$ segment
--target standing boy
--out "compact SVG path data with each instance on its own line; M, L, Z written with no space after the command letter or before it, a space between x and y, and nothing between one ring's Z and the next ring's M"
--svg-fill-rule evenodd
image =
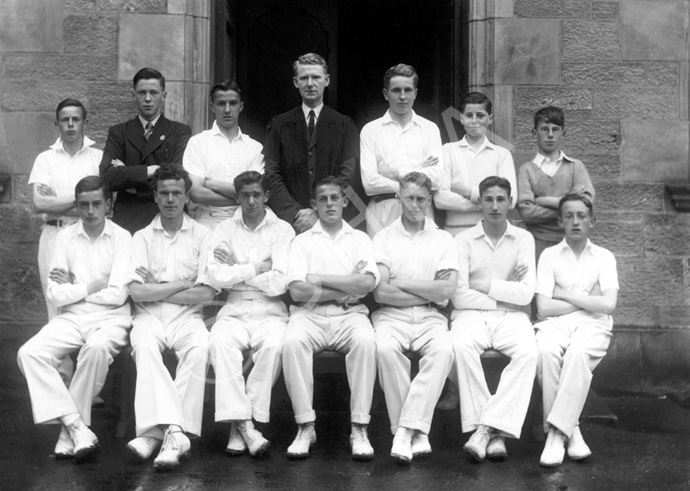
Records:
M210 358L214 368L216 385L216 421L231 422L230 437L226 450L230 455L241 455L249 451L250 455L257 457L266 453L270 444L254 426L252 418L263 423L269 423L272 388L281 370L282 339L288 317L285 305L280 297L287 289L287 272L290 244L295 235L291 225L277 218L265 205L269 198L261 173L247 170L236 177L233 184L240 206L232 218L224 221L216 227L211 242L208 270L209 285L229 291L226 305L219 311L209 339ZM253 366L245 384L243 373L243 353L250 349Z
M47 297L61 312L19 349L18 356L19 366L27 380L31 398L34 422L38 424L62 424L55 452L57 458L73 457L79 462L98 448L98 438L90 429L92 400L102 389L111 361L127 343L131 317L127 288L128 271L131 237L129 233L106 218L112 203L112 195L98 176L87 176L76 184L74 205L81 220L57 233L48 279ZM76 370L69 388L65 387L54 363L79 350Z
M498 176L507 179L512 189L516 189L515 166L510 152L505 148L491 142L486 135L487 131L493 120L491 100L482 93L473 92L465 96L460 106L460 119L466 134L460 141L443 144L443 173L439 188L433 197L437 208L448 210L444 229L454 236L463 231L475 226L482 217L478 184L488 176ZM510 209L515 205L515 199L511 198Z
M493 459L501 459L507 456L504 437L519 438L528 407L536 371L537 351L532 325L528 316L520 309L532 300L535 286L534 241L531 234L510 224L506 217L511 201L511 184L504 178L492 176L480 182L479 189L483 218L477 225L455 237L459 253L459 272L457 289L452 299L454 309L451 316L451 330L460 394L460 409L463 432L475 430L463 448L480 462L487 456ZM488 389L480 357L483 352L492 348L511 358L509 364L503 371L495 394L491 395Z
M367 232L372 239L378 232L401 216L402 210L400 202L396 198L396 194L399 190L399 180L412 171L419 171L429 176L435 189L439 186L442 169L441 152L442 147L439 129L434 123L417 115L412 109L417 95L418 75L411 65L399 64L387 69L383 79L383 95L390 107L383 116L365 125L361 133L361 174L364 190L370 198L367 208L366 217ZM427 208L427 216L433 220L433 206Z
M401 180L398 200L402 206L402 216L375 236L374 243L375 255L381 279L373 295L382 307L373 314L372 319L376 334L379 380L384 393L394 439L390 455L400 464L409 464L412 458L431 453L428 437L435 406L453 361L453 353L446 317L437 310L447 303L457 284L457 250L449 233L440 230L426 215L427 207L431 206L431 182L427 175L412 171ZM406 356L407 350L420 355L419 372L411 382L410 378L410 361Z
M526 225L527 230L531 232L535 239L535 248L537 260L545 248L555 245L563 239L563 230L559 225L559 200L567 194L576 193L593 202L595 192L586 168L581 161L568 157L561 149L561 140L566 134L563 111L557 107L549 106L541 109L535 114L533 133L537 139L538 152L532 161L524 163L520 168L518 174L518 209Z
M374 453L367 436L376 372L376 348L373 329L368 317L368 309L360 300L375 288L380 276L374 260L372 243L366 234L352 228L342 218L343 208L349 203L344 191L346 184L340 179L330 175L316 183L312 205L318 214L319 220L310 230L296 237L291 246L289 264L290 293L294 301L283 341L283 367L287 390L291 400L298 428L297 436L287 451L288 458L299 459L308 457L310 448L316 443L315 421L316 415L313 409L313 354L325 350L334 350L345 354L347 376L351 391L350 408L352 457L357 460L372 460Z
M616 306L619 286L615 258L611 252L592 243L588 237L594 222L592 202L581 194L568 194L559 201L559 225L565 230L565 239L544 251L539 262L536 296L539 316L542 321L535 325L539 354L537 375L542 388L543 400L544 429L548 436L539 462L544 466L553 467L562 464L566 446L568 455L572 460L581 460L592 454L579 429L579 419L590 387L593 371L605 355L610 341L613 322L612 314Z
M267 181L270 194L269 205L279 218L290 223L298 235L309 229L319 220L316 212L310 205L311 193L316 182L330 175L340 177L348 188L354 179L358 179L359 139L356 126L350 117L341 114L324 104L324 92L330 81L327 64L324 58L314 53L308 53L299 57L293 64L293 84L300 94L302 102L300 106L272 118L267 128L264 150ZM346 210L346 219L354 218L359 213L355 210L349 214Z
M238 174L250 170L263 173L264 163L261 144L242 132L239 126L239 117L244 107L240 89L234 81L224 81L213 85L210 92L210 107L216 117L212 128L192 137L189 142L184 153L183 166L189 173L192 182L190 212L197 221L212 230L224 220L233 216L238 204L233 181Z
M191 185L187 172L177 166L167 165L157 169L152 178L155 201L160 211L149 225L134 235L132 246L130 294L134 302L135 313L131 335L132 354L137 368L135 400L136 438L128 443L127 448L138 460L146 460L160 446L160 451L152 466L159 470L169 470L177 466L180 458L189 455L191 443L185 433L200 436L207 365L207 342L208 334L201 311L201 304L213 299L215 292L211 287L204 285L210 234L207 229L190 218L183 212ZM162 351L166 348L174 350L178 360L174 381L163 362Z
M49 265L53 254L56 236L61 229L70 226L78 220L79 212L75 208L74 193L75 185L84 177L99 174L98 166L102 157L102 151L92 147L94 141L84 135L84 129L88 122L86 109L81 102L75 99L65 99L58 104L56 111L56 120L55 124L60 136L50 149L40 154L36 159L29 178L31 188L33 208L36 213L42 213L43 225L39 242L38 259L39 273L44 296L47 290ZM57 315L57 308L46 299L49 320Z
M167 94L165 87L165 79L159 71L151 68L143 68L134 75L132 92L139 113L133 120L110 127L100 167L100 173L105 182L118 193L113 213L113 221L133 233L147 226L158 212L149 185L149 180L157 169L164 164L181 164L184 151L192 131L187 125L168 120L162 112Z

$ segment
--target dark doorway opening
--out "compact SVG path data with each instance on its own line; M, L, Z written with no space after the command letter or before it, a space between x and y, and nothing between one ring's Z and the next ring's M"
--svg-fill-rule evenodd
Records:
M219 0L216 6L216 31L213 42L215 74L236 79L243 91L245 107L241 120L242 130L262 142L266 126L271 116L288 110L299 103L299 96L292 82L292 62L301 54L312 51L320 54L328 60L331 83L326 92L325 103L352 117L359 128L384 113L388 106L381 94L383 74L391 65L404 62L415 67L420 77L419 93L415 106L417 113L437 123L444 139L448 142L448 133L444 127L442 112L457 103L467 89L467 0L224 0Z

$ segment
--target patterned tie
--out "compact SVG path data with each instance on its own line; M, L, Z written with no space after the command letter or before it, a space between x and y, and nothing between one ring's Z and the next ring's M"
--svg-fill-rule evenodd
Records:
M149 122L147 122L145 126L144 136L145 140L149 141L148 140L151 135L153 131L153 125Z
M309 118L308 127L310 138L312 137L314 132L315 126L315 114L314 110L310 110L309 114Z

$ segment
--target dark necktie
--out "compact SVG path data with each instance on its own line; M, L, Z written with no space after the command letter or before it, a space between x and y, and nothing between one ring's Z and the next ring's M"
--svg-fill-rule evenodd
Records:
M315 114L314 110L310 110L309 115L308 127L310 138L312 137L314 132L315 126Z
M147 122L145 126L144 136L145 140L149 141L148 140L153 131L153 125L149 122Z

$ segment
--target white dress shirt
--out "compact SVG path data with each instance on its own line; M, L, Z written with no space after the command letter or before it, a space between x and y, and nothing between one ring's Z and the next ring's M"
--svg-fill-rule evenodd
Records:
M333 237L322 228L319 220L311 229L295 237L291 244L288 272L289 282L298 281L305 281L308 274L350 275L358 263L363 260L367 263L362 273L369 273L374 276L377 285L380 277L374 258L372 242L364 232L354 229L344 221L341 230Z
M144 280L135 271L137 267L146 267L157 282L169 282L181 280L193 281L197 284L207 283L206 270L210 236L209 230L184 214L182 228L172 237L162 226L160 215L156 215L151 223L145 228L135 233L133 238L129 281L143 284ZM135 302L135 312L140 313L147 313L157 317L166 323L176 318L199 310L201 305L179 305L166 302Z
M440 132L436 124L419 116L413 110L411 120L404 128L391 118L388 110L384 116L365 125L361 132L360 151L362 182L367 195L372 196L399 192L399 180L409 172L416 171L424 173L431 179L434 191L439 187L443 167L442 146ZM421 168L419 164L431 156L438 157L439 161L435 166Z
M44 184L51 187L55 192L56 196L74 196L76 184L84 177L91 175L99 176L99 165L103 156L103 151L92 147L95 142L84 135L83 146L72 158L64 149L60 138L47 150L38 155L36 159L30 175L28 184ZM76 217L66 217L55 214L44 213L42 217L44 221L70 219L76 221Z
M536 280L534 239L530 233L509 223L504 233L495 246L484 231L482 220L472 228L459 234L455 238L459 256L459 267L458 284L452 299L454 309L491 310L520 310L519 306L530 304L534 294ZM471 279L491 279L489 294L470 288ZM520 282L506 280L518 265L527 265L527 272Z
M238 208L233 217L220 223L214 231L208 255L208 284L216 289L229 288L238 291L260 291L270 298L284 294L287 289L287 274L290 245L295 233L292 227L286 222L278 218L270 209L266 209L266 215L253 232L244 223L242 209ZM223 249L231 254L237 264L230 265L218 262L215 258L213 252L217 247ZM272 266L270 271L258 274L252 264L271 259Z
M237 175L246 171L264 172L264 158L262 153L263 145L246 135L238 127L238 134L231 142L222 132L215 121L212 128L190 138L183 157L183 167L191 174L205 179L218 180L232 183ZM202 208L206 210L224 210L231 214L235 207L212 207L201 204L195 204L197 208Z
M125 230L107 219L103 229L99 236L92 242L85 230L81 220L59 232L56 238L55 249L49 270L60 268L65 270L73 276L72 283L59 284L48 278L47 299L63 312L85 314L122 306L128 297L127 283L129 282L129 260L132 236ZM104 278L108 278L108 287L88 295L87 284Z

